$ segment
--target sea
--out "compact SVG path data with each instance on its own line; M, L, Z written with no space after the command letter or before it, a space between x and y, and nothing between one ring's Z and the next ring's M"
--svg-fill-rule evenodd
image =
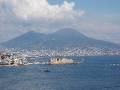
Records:
M0 90L120 90L120 56L91 56L87 57L86 56L82 57L69 57L76 61L80 61L84 58L84 62L80 64L58 65L45 65L47 64L42 65L40 64L36 65L32 64L34 65L13 66L0 66ZM49 58L40 58L42 57L35 59L41 61L41 60L45 61L51 59Z

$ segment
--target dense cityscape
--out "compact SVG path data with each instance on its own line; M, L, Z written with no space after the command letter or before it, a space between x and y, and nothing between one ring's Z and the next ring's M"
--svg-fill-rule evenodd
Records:
M17 49L13 48L9 49L7 48L1 49L0 53L1 52L2 54L2 52L11 53L23 54L31 57L32 55L33 57L36 56L34 57L39 56L43 57L47 56L50 57L57 56L61 56L65 57L70 56L106 56L104 55L109 56L119 56L120 54L120 49L116 48L104 48L88 47L78 47L74 48L68 48L58 49L60 48L56 49L49 49L51 48L37 50L33 49L35 50L23 49Z

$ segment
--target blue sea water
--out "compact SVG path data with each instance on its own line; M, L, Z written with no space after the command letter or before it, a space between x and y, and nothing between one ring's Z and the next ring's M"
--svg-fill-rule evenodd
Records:
M118 56L101 56L103 57L70 57L77 61L79 61L83 58L85 59L85 62L81 64L62 65L32 65L15 67L10 67L0 66L0 90L120 90L120 57ZM48 70L48 72L45 71Z

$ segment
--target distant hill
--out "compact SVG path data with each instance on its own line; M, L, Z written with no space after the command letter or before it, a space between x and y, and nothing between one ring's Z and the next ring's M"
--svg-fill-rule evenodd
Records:
M49 48L64 47L75 47L86 46L101 47L120 47L119 45L112 43L104 41L94 39L90 38L75 30L70 28L65 28L67 29L63 29L58 31L51 34L44 34L31 31L24 34L16 38L9 41L5 42L0 45L2 45L9 48L39 48L37 49L42 48Z
M1 48L2 48L1 44L0 47Z

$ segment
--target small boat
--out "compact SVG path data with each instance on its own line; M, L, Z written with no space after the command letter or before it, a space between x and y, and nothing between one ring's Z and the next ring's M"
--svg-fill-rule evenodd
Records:
M50 72L50 70L44 70L44 72Z

